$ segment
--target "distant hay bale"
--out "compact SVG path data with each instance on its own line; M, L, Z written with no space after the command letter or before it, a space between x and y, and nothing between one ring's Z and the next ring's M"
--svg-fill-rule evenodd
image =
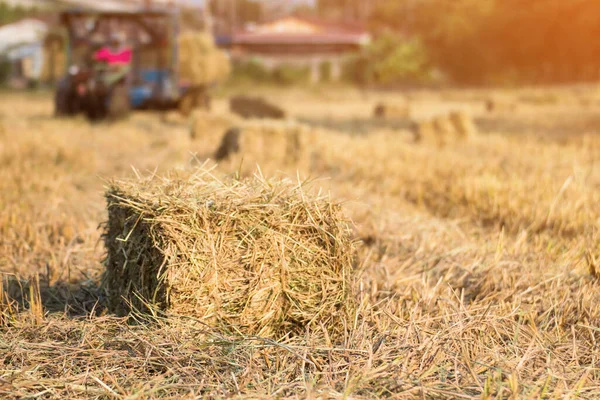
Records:
M391 104L383 103L378 103L375 107L373 113L373 118L390 118L405 119L410 117L410 106L408 102L400 104L400 103Z
M516 103L507 98L495 97L490 97L485 102L485 107L488 112L492 113L501 112L499 113L506 112L511 112L516 111L517 107Z
M477 128L470 115L464 112L459 111L455 111L450 114L449 118L459 139L467 140L479 134Z
M180 80L185 81L193 85L204 85L222 82L228 78L231 70L230 62L227 56L224 52L217 48L211 35L200 32L186 32L178 36L179 62L179 76Z
M244 181L221 181L210 176L208 172L201 171L191 176L173 176L161 179L113 182L107 190L108 220L104 236L107 250L106 269L104 284L108 294L110 309L119 314L129 312L132 307L138 310L161 309L171 314L192 317L209 326L227 331L269 337L280 337L290 332L301 334L313 323L334 329L354 305L350 287L354 246L348 224L339 206L326 197L315 197L306 193L302 187L289 181L267 181L257 178Z
M302 127L297 127L290 130L288 134L286 146L286 155L289 163L297 163L299 160L302 148L301 136L302 134Z
M258 120L254 121L248 121L242 124L243 129L241 141L241 147L240 156L251 162L258 162L262 160L266 160L280 165L293 164L297 162L300 158L304 147L302 143L302 138L310 128L304 126L291 121L269 120Z
M454 125L448 116L444 115L441 115L434 118L432 122L435 130L440 134L446 136L446 137L451 136L455 133L455 129Z
M436 143L440 146L444 146L454 141L456 137L456 131L454 126L449 117L445 115L441 115L434 118L432 122L435 134Z
M244 118L259 118L280 119L284 119L286 115L285 111L281 108L260 97L235 96L230 99L230 111Z
M414 127L415 141L418 142L431 142L435 141L437 136L435 128L431 120L425 120L419 121L414 123Z
M463 112L454 112L449 115L440 115L433 118L434 119L420 121L415 123L413 128L416 142L435 144L439 146L444 146L459 141L467 140L477 134L477 129L469 115Z
M245 164L252 165L256 163L263 164L265 160L282 165L297 163L301 157L306 135L312 128L292 121L263 119L259 120L242 120L236 115L225 113L215 113L198 110L193 113L190 129L190 138L195 141L203 142L213 150L216 161L223 161L237 154L235 162L243 160ZM237 151L228 151L228 149L233 150L228 133L233 128L239 129Z
M190 135L190 139L201 141L218 141L223 132L231 126L240 122L239 118L235 115L228 113L218 113L201 110L195 110L191 118Z
M538 105L538 106L545 105L555 105L559 103L566 98L565 94L561 95L557 93L547 92L534 92L532 93L527 93L519 96L519 101L527 104Z

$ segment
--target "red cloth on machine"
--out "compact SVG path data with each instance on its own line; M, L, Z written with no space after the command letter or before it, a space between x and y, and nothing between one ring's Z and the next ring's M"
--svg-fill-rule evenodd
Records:
M115 52L113 52L109 47L103 47L95 53L95 58L97 61L101 61L105 62L109 65L118 65L129 64L132 59L132 49L127 49Z

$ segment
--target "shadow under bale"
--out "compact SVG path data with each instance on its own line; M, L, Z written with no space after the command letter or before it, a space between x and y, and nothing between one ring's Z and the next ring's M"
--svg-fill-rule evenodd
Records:
M230 111L244 118L260 118L279 119L283 119L287 116L285 112L282 108L270 103L264 99L259 97L236 96L230 99Z
M63 313L69 317L77 317L87 315L98 315L106 309L105 299L97 283L90 280L77 283L62 281L51 283L48 276L33 275L26 279L9 274L0 274L0 328L4 326L10 326L11 321L15 319L18 313L29 310L32 317L40 320L48 313Z

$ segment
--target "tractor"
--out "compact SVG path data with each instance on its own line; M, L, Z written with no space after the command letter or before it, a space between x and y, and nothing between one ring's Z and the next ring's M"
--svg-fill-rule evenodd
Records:
M124 116L132 109L152 109L165 110L179 108L185 113L189 113L191 107L209 106L208 85L197 85L180 81L178 67L178 44L179 16L177 11L153 8L136 11L101 11L71 10L62 12L60 16L61 24L65 27L68 40L66 45L68 71L58 84L55 94L55 115L60 116L69 116L82 113L93 121Z

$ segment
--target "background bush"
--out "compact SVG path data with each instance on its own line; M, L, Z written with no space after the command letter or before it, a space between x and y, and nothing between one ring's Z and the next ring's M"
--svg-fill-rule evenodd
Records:
M408 39L394 33L386 33L376 38L373 43L366 48L363 53L350 60L346 65L344 75L347 80L362 85L371 85L390 86L431 83L433 76L426 49L422 41L417 38Z
M238 83L258 82L263 83L281 85L289 85L305 83L309 81L310 72L307 67L299 67L288 65L275 68L271 70L265 67L259 59L255 59L242 63L237 63L233 66L232 77L232 81Z

